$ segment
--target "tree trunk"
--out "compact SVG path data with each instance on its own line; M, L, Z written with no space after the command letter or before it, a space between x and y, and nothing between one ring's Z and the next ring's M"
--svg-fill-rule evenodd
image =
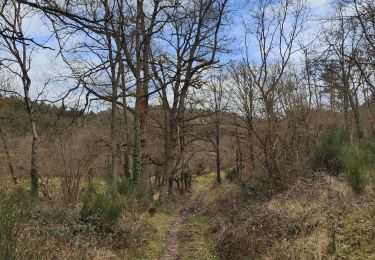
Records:
M175 153L175 148L177 144L177 137L175 121L176 120L170 118L171 122L166 122L168 128L168 132L166 137L165 154L165 166L166 178L168 181L168 193L171 194L173 193L173 186L175 170L174 171Z
M362 139L364 134L363 133L360 123L360 117L358 107L358 105L354 102L352 94L351 96L350 94L349 99L350 105L352 109L355 123L357 132L358 139L360 140Z
M215 136L216 140L216 169L217 181L218 185L221 185L221 163L220 146L220 126L218 120L216 122L216 132Z
M0 127L0 136L3 143L3 147L6 154L7 162L8 162L8 166L10 173L11 176L14 184L17 185L17 179L15 175L14 170L11 159L10 153L6 140L5 135Z
M123 165L124 175L125 177L130 178L130 167L129 165L130 161L129 156L130 158L131 149L130 140L129 125L129 121L127 113L127 106L125 89L125 85L124 84L123 97L123 105L124 121L125 127L124 125L125 137L125 143L126 147L124 150L124 167Z
M29 89L31 84L30 80L24 79L25 83L24 86L25 101L29 118L30 125L32 134L32 138L31 161L31 175L30 173L31 181L31 190L33 195L37 197L39 185L38 184L38 141L39 139L37 131L36 124L35 115L32 103L30 98Z
M218 185L221 185L221 162L220 153L220 149L217 149L216 154L216 169L217 181Z
M116 112L117 106L116 102L117 92L117 85L116 87L112 87L112 93L111 114L111 176L113 180L116 178L117 170L117 149L116 122Z

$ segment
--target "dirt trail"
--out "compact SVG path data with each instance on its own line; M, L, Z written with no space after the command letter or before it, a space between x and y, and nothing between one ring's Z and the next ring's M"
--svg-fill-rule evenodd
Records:
M181 210L179 215L176 219L171 225L166 237L166 247L164 252L161 258L159 259L166 260L173 260L180 259L179 249L178 236L181 227L186 220L195 212L196 212L202 201L203 194L196 199L192 205L188 207Z

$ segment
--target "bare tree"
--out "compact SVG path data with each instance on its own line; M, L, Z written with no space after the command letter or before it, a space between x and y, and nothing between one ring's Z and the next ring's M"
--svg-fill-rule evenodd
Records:
M231 77L233 81L234 103L235 107L241 114L245 122L246 128L246 136L247 140L246 144L248 149L248 156L249 168L250 172L254 171L255 167L255 142L256 142L254 134L254 120L256 116L255 109L255 92L256 90L251 77L249 68L250 64L242 63L238 64L233 64L231 68ZM236 139L239 144L240 140L238 131L238 127L236 124Z
M360 44L363 40L363 34L359 31L354 19L346 17L345 11L345 7L342 3L338 3L337 11L334 19L330 27L323 32L323 41L327 48L320 60L324 68L321 77L326 83L326 88L330 89L332 98L334 94L333 91L336 90L343 100L343 108L347 131L349 131L353 116L357 134L359 139L363 139L363 132L360 121L360 117L358 103L359 88L363 85L361 80L362 76L357 69L356 63L358 55L360 52ZM352 111L352 118L349 112Z
M280 110L279 96L282 79L294 53L299 50L296 44L299 36L303 30L307 15L307 9L304 1L281 0L276 2L266 1L258 1L249 21L245 23L245 30L246 36L245 43L246 51L242 68L237 72L235 76L238 87L242 89L241 96L246 97L241 103L245 106L243 110L246 114L249 127L255 136L260 145L263 152L264 160L264 165L270 177L275 181L279 180L278 154L280 142L280 137L278 133L278 123L281 115ZM264 122L265 126L260 133L252 126L253 114L265 121ZM257 48L257 52L259 56L257 60L251 61L250 53L253 47ZM258 111L254 112L254 107L258 107ZM256 103L250 103L256 100ZM252 45L254 40L255 46ZM249 100L246 96L250 96Z
M216 168L216 177L218 185L222 184L221 183L221 163L222 159L221 152L222 149L221 144L221 137L224 133L224 129L222 129L224 118L227 111L228 106L229 102L229 96L227 92L226 86L226 82L227 76L222 69L218 69L213 71L208 80L206 88L207 93L203 92L204 98L205 96L203 103L208 107L206 108L210 111L209 116L205 122L204 127L204 133L203 140L207 141L212 147L212 149L208 149L209 153L211 151L215 154Z
M227 0L195 0L186 3L178 2L169 10L168 17L169 17L168 26L164 27L160 34L160 40L162 44L166 46L163 50L152 52L153 58L152 63L156 89L160 94L165 112L165 175L169 182L168 187L169 194L171 193L174 179L176 158L176 152L175 148L177 144L178 132L184 121L186 103L186 99L190 88L194 87L199 88L203 72L217 63L217 53L222 50L219 42L222 37L219 32L222 26L227 3Z
M36 46L28 41L25 36L24 19L29 14L28 10L23 8L19 2L13 0L6 3L8 4L4 6L0 18L2 22L8 24L11 30L4 32L8 37L0 37L0 48L8 55L1 59L0 64L10 72L17 76L21 81L23 89L23 96L29 119L32 136L31 159L31 170L30 174L31 180L31 190L34 195L38 195L38 142L39 138L36 124L36 120L33 103L31 97L30 91L32 82L29 74L30 70L32 52Z

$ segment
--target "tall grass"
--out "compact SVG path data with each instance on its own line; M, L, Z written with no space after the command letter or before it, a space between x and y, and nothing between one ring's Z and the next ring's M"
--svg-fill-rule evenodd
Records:
M21 234L22 230L22 224L30 206L30 204L26 197L25 192L18 190L15 193L9 194L0 191L0 259L5 259L9 260L16 259L22 259L24 256L24 251L27 249L20 247L19 249L18 246L19 246L17 242Z

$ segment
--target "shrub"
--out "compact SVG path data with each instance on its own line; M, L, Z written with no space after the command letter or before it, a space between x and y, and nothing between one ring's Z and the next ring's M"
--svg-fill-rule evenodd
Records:
M319 169L325 170L334 173L339 173L343 167L340 160L340 153L342 149L345 145L349 143L349 137L346 131L336 126L332 125L331 127L330 125L322 138L315 147L314 152L314 161L313 159L314 168Z
M238 179L238 172L237 167L232 167L228 169L225 172L225 178L231 182L233 182Z
M347 179L352 188L354 192L358 193L362 193L364 189L369 182L374 181L375 151L375 144L368 142L367 143L363 143L351 145L347 145L342 149L340 158L341 162L345 169Z
M130 178L123 178L117 185L117 187L118 193L125 196L130 194L133 189L133 184Z
M90 185L83 199L83 203L80 214L81 214L81 219L87 221L91 221L95 224L99 226L111 226L117 223L123 211L123 206L120 200L116 194L116 192L111 191L109 187L104 193L99 193L93 185Z
M209 166L206 162L202 161L199 161L198 164L197 163L195 170L196 168L196 174L199 176L204 175L210 173L210 171L211 171Z
M357 145L352 145L345 147L342 151L341 160L345 168L346 174L348 181L352 188L354 192L358 193L362 192L365 186L365 176L363 170L363 159L361 151Z
M367 142L362 144L363 156L364 156L365 170L368 176L370 183L371 181L374 188L375 184L375 142Z
M0 259L20 259L24 256L24 252L27 248L17 248L17 241L21 233L22 229L22 222L29 208L29 204L26 198L25 194L22 190L18 190L18 191L12 194L6 194L0 191Z

